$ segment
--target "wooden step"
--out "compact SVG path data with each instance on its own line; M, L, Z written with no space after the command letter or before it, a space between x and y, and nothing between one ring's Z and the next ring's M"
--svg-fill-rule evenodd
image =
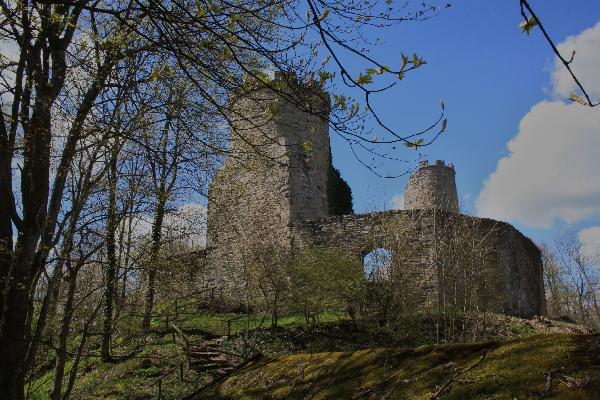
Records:
M244 357L240 354L233 352L221 349L213 348L189 348L189 353L204 353L202 352L211 353L217 353L223 355L225 355L237 358L242 358Z
M234 368L230 366L225 366L221 364L215 363L206 363L204 364L196 365L192 364L191 367L198 371L205 371L216 370L220 369L225 370L229 368Z
M233 364L229 361L231 360L223 359L193 359L191 360L190 361L191 365L215 364L224 365L229 365Z
M218 357L223 356L223 353L219 352L201 351L190 351L189 353L190 357L206 358L207 357Z
M232 367L226 367L228 368L223 368L216 370L216 372L223 375L228 373L234 370L236 368Z

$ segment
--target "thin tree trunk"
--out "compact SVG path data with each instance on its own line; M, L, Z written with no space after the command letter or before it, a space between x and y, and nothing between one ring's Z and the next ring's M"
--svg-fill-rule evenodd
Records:
M111 154L109 172L109 191L108 210L106 234L107 262L107 267L105 273L104 300L103 319L103 330L101 350L101 356L103 361L107 362L111 360L111 346L114 296L115 292L117 264L116 247L116 233L118 226L118 219L116 214L117 180L117 164L119 152L119 144L117 140L112 149Z
M45 331L46 326L46 322L49 318L51 321L56 309L56 302L58 298L59 282L62 275L63 262L58 262L48 282L48 288L43 300L37 321L34 335L31 342L27 357L27 360L25 368L28 372L32 368L40 342ZM52 340L51 336L48 340Z
M100 302L90 317L85 323L82 330L80 343L78 347L77 352L70 371L68 380L67 387L63 396L63 400L68 400L72 391L77 375L77 371L78 367L88 336L89 328L95 319L101 304Z
M162 227L164 218L166 203L165 195L161 193L159 195L152 228L152 242L151 251L148 269L148 274L145 310L144 317L142 323L142 329L146 331L150 331L150 324L154 303L156 279L156 265L158 258L161 244L162 232Z
M67 343L72 319L73 313L73 309L74 297L77 285L77 279L78 269L74 269L69 272L69 283L66 301L64 307L63 314L56 353L56 360L55 364L53 388L50 394L50 400L61 400L62 394L62 384L67 357Z

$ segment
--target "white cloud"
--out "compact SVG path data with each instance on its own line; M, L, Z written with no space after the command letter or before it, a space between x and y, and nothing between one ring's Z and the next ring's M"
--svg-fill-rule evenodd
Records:
M560 101L542 101L534 106L521 120L517 134L507 145L510 154L499 161L495 171L488 177L476 202L476 208L479 215L505 220L517 221L530 226L548 228L558 219L573 223L600 214L600 159L598 151L600 147L600 109L585 107L576 103L566 104ZM600 94L600 77L598 66L600 62L600 24L566 40L558 46L563 53L568 49L577 48L576 58L581 78L585 77L586 86L593 95ZM555 93L561 95L567 94L573 89L572 78L564 74L562 66L553 71L552 79Z
M397 194L393 196L392 197L390 201L390 208L393 209L398 210L402 210L404 207L404 195L402 194Z
M583 254L593 263L600 266L600 226L596 226L581 230L578 234L578 237L582 245Z
M587 29L575 36L568 37L565 41L558 45L559 52L568 60L572 52L576 51L573 63L570 65L573 71L580 80L588 93L595 98L600 97L600 80L597 75L600 69L600 21L594 27ZM552 78L553 91L556 96L568 97L571 92L576 92L577 87L569 73L560 61L556 57Z
M8 61L17 63L19 59L19 49L16 43L12 41L6 40L0 40L0 62L4 63ZM7 89L3 85L8 85L12 89L14 85L15 77L14 71L7 68L2 71L2 77L6 83L2 85L3 92ZM2 94L1 99L3 105L7 105L12 104L13 99L12 93L8 92L8 91Z
M516 220L533 227L550 227L557 217L568 223L576 222L600 213L600 158L597 153L600 148L600 112L577 104L566 104L559 102L540 102L521 121L518 135L507 144L510 154L499 161L496 169L487 180L476 204L477 210L480 215L501 219Z
M184 243L192 247L203 247L206 241L207 211L205 206L197 203L188 203L180 206L173 212L166 214L163 224L163 238L167 240L176 240ZM139 238L151 235L152 225L151 216L141 216L134 219L134 236Z

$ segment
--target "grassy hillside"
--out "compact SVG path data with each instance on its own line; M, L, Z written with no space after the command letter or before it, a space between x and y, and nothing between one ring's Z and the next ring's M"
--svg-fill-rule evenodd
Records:
M225 380L206 389L192 398L196 400L207 399L457 399L600 399L600 334L544 334L504 341L493 341L467 344L425 345L411 349L384 349L290 355L261 360L250 364Z
M404 339L394 338L392 332L381 327L354 323L335 313L323 314L317 325L305 325L304 318L297 316L282 317L279 328L270 327L268 320L235 314L197 312L183 315L176 323L194 341L219 337L225 350L249 354L259 351L266 356L260 362L249 365L223 382L194 397L198 399L322 398L341 399L356 397L362 399L380 399L390 391L388 398L427 398L435 387L450 382L439 398L470 398L471 394L457 393L458 388L486 389L479 398L488 398L483 393L497 393L496 398L506 398L512 387L509 383L525 371L525 377L515 395L516 399L527 398L528 393L543 393L546 380L545 372L563 366L565 370L553 373L551 391L567 389L576 397L582 395L597 390L599 337L582 334L588 331L583 327L563 322L544 319L525 320L506 316L492 315L485 317L488 324L480 337L498 340L477 344L455 344L435 347L430 345L415 347L415 344L432 343L424 337ZM128 355L109 363L102 362L93 349L82 359L77 372L78 377L71 398L84 399L140 400L158 398L158 379L162 380L162 400L182 399L210 382L213 376L187 368L184 350L161 321L155 321L153 331L134 343L120 337L113 349L115 354ZM46 359L39 369L39 374L28 385L28 399L46 400L52 384L54 352L48 348L43 354ZM480 360L478 364L462 374L461 369L475 365ZM72 364L71 359L66 367L69 374ZM229 329L231 336L223 336ZM591 382L584 381L589 374Z

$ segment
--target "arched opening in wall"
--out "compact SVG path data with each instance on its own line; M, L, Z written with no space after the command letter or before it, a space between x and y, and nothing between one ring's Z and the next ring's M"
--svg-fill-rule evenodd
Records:
M383 248L376 248L365 255L363 259L364 265L364 273L366 278L370 281L379 281L388 278L392 258L392 254L390 250Z

